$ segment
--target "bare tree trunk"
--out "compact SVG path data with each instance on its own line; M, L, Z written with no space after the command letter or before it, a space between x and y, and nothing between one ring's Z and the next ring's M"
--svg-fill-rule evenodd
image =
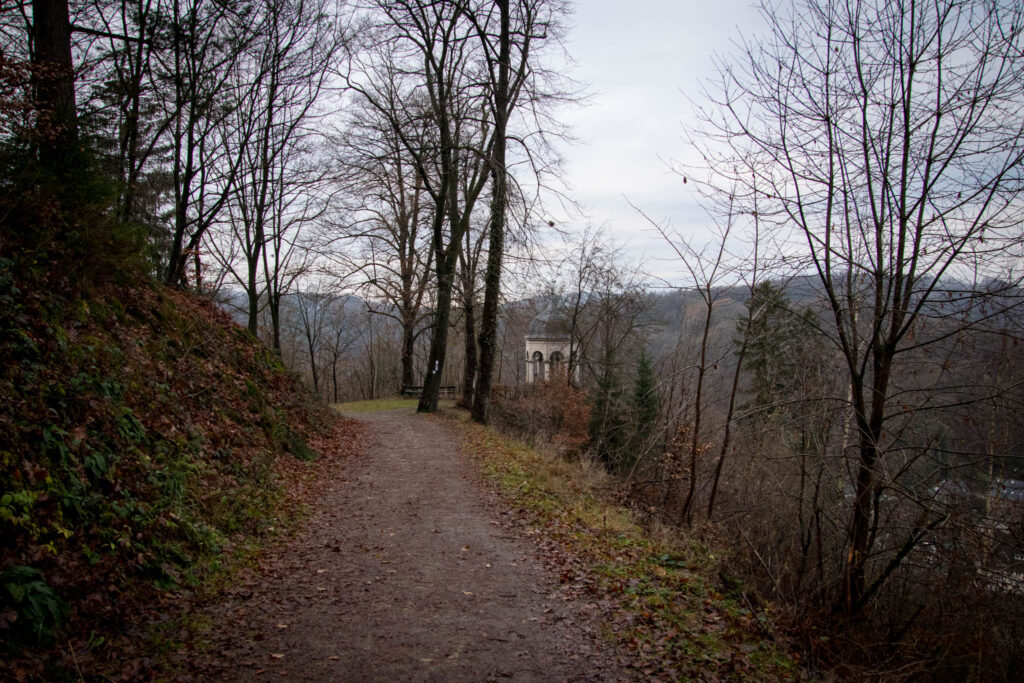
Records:
M332 389L333 403L338 403L338 389L337 366L338 360L337 356L334 356L332 364Z
M280 310L281 294L274 292L268 292L268 307L271 317L272 347L273 351L280 357L281 353L281 331Z
M376 393L376 378L377 372L374 351L375 345L373 323L372 319L369 319L370 324L368 329L369 333L368 353L369 369L369 394L367 398L374 401L377 398Z
M454 274L455 259L437 259L437 306L431 339L427 368L417 412L437 413L439 394L447 347L447 342ZM453 243L450 249L458 249L458 243Z
M721 475L731 442L732 424L740 377L743 367L743 362L749 345L754 319L758 314L752 304L747 310L746 325L741 341L731 386L722 442L712 481L707 510L707 519L711 521L720 481ZM754 226L751 277L747 285L752 299L758 283L760 234L758 210L758 201L755 184L753 195L753 212ZM729 199L727 220L731 223L734 217L734 207L733 200Z
M316 360L316 350L311 339L307 338L309 351L309 359L310 367L313 383L314 394L318 397L320 396L319 389L319 383L318 370Z
M737 358L737 364L733 376L725 422L723 438L712 480L712 484L707 507L707 519L711 520L713 515L715 502L719 486L721 475L731 441L731 430L742 365L747 347L747 340L745 336Z
M881 437L889 378L888 359L876 356L872 390L873 399L870 414L865 417L862 402L856 401L858 428L860 432L859 458L850 535L850 542L844 578L846 609L848 613L856 613L862 606L865 590L865 571L869 552L872 545L871 521L877 512L877 505L875 477L875 467L878 457L878 447Z
M464 365L462 395L460 405L465 408L471 408L474 404L474 391L479 365L477 350L475 312L475 307L471 299L467 297L464 303Z
M33 71L34 103L37 114L36 130L39 136L39 151L41 163L50 171L59 174L67 169L65 161L77 138L77 124L71 44L71 30L67 0L34 0L32 4L33 12Z
M707 307L701 341L697 383L694 398L694 415L690 445L689 464L689 482L687 494L683 504L680 516L680 521L684 521L688 526L692 524L693 516L693 509L695 498L701 433L703 388L706 371L707 351L712 314L711 292L709 286L707 294Z
M484 424L488 423L497 341L497 315L501 286L501 278L508 196L506 160L507 126L509 114L509 78L511 46L509 0L495 0L500 14L500 27L498 65L498 82L493 94L495 113L495 131L491 154L492 199L489 232L488 258L485 279L485 291L479 340L480 352L479 378L472 415L474 421Z
M460 296L464 313L463 331L464 335L464 359L462 389L462 396L458 405L467 409L472 409L478 376L480 360L477 343L477 305L476 300L479 263L479 257L485 235L483 231L477 234L467 229L463 249L459 259L460 269Z
M247 328L250 334L254 337L258 336L259 293L257 286L257 266L256 259L248 259L247 270L247 283L246 292L248 301Z
M415 332L415 321L403 321L402 330L402 346L401 353L402 375L402 386L409 386L416 385L414 367L415 341L416 337Z

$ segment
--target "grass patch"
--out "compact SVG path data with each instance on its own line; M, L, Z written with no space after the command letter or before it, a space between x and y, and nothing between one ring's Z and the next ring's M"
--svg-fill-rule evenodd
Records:
M763 613L755 615L740 589L724 587L724 564L715 549L678 529L645 529L630 510L615 503L615 483L601 467L586 460L571 461L556 455L542 453L492 430L455 418L463 452L475 458L484 474L527 523L545 536L545 559L559 574L568 591L587 601L606 600L612 605L605 613L605 636L632 651L631 664L644 675L686 679L721 678L729 680L785 680L804 676L794 655L775 641L764 625Z

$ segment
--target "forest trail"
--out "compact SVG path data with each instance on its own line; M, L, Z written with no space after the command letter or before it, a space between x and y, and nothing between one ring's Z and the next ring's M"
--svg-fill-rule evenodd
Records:
M253 580L229 590L230 598L209 608L213 659L203 664L199 675L238 680L370 681L375 680L458 681L514 680L559 681L626 680L636 676L619 666L599 636L600 626L583 606L562 597L557 579L542 567L536 547L500 522L501 512L457 452L453 438L441 422L404 409L355 416L370 423L367 455L349 460L331 478L309 519L291 540L269 550Z

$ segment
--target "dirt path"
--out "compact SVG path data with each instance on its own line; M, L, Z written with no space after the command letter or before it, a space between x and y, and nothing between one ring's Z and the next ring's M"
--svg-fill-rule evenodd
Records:
M542 568L534 546L497 523L499 514L456 453L452 439L441 422L400 411L358 416L371 422L371 443L366 457L350 460L333 479L304 530L265 561L257 580L234 588L235 597L210 609L218 670L202 674L240 680L262 679L359 681L378 680L482 681L509 678L516 680L626 680L631 674L618 667L595 634L601 628L588 617L585 608L562 597L556 580Z

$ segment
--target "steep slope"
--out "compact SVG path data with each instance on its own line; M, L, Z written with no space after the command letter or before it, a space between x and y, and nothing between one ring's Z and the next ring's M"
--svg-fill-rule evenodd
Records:
M74 668L81 657L115 656L108 646L112 635L129 632L137 615L178 587L198 584L218 564L216 557L249 544L252 539L281 522L284 482L302 476L304 462L317 458L319 449L352 449L357 436L353 426L314 402L273 356L209 302L145 282L97 285L88 295L74 298L52 294L44 283L19 276L12 261L0 261L0 627L0 677L50 677Z

